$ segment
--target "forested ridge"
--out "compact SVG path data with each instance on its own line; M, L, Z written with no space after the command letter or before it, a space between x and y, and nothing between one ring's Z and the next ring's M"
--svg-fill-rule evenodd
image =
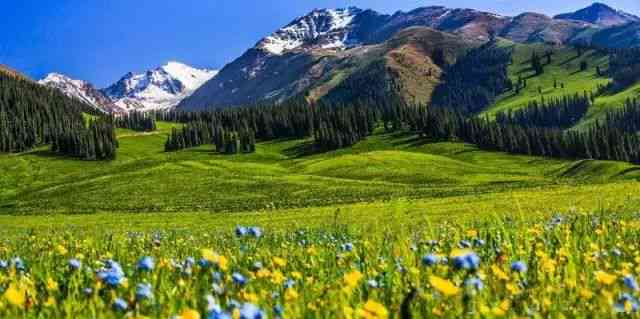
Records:
M293 98L281 104L266 103L243 107L204 112L185 112L177 111L146 113L133 112L126 115L110 116L97 114L87 121L82 114L91 112L90 107L57 92L26 81L0 75L0 152L22 152L40 145L50 145L52 152L88 160L114 159L118 145L115 127L144 132L154 131L158 120L183 123L182 127L173 129L167 137L164 150L168 152L209 144L222 154L250 153L255 151L257 141L312 138L314 151L323 151L349 147L366 138L380 125L387 131L409 131L427 139L462 141L475 144L484 149L513 153L565 158L586 158L640 162L639 116L640 104L630 98L622 109L607 114L606 118L583 130L565 131L578 123L586 114L595 95L591 92L536 100L518 109L497 113L494 120L477 115L502 93L526 86L526 81L521 79L514 85L508 75L507 69L511 62L511 52L491 42L469 52L447 67L442 84L437 88L432 105L410 105L393 94L341 103L321 101L310 103L305 98ZM640 62L636 56L637 50L609 50L612 62L609 70L597 72L608 72L613 79L612 85L628 84L630 75ZM533 71L542 73L553 57L553 51L533 55L529 62ZM380 84L373 82L372 91Z
M46 88L35 83L0 73L0 152L24 152L41 145L51 145L51 150L58 153L87 160L104 159L114 159L117 142L110 120L99 119L86 122L83 113L95 113L93 108L76 100L68 98L57 90Z

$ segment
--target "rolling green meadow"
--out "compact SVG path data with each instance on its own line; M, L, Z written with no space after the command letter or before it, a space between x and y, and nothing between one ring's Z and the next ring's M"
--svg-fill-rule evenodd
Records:
M640 17L629 0L618 10L600 2L571 13L555 12L568 4L555 4L515 15L523 1L477 1L476 9L425 6L406 11L410 1L373 1L370 9L332 2L350 8L316 9L294 19L302 10L313 9L309 1L100 1L26 1L0 5L8 12L0 49L0 319L240 319L603 318L640 318ZM269 30L290 15L290 22L271 34Z
M117 159L111 162L80 161L51 154L44 148L21 154L0 155L1 184L0 273L0 313L4 317L46 318L51 317L143 318L148 317L203 318L314 318L533 317L587 317L634 313L636 305L638 254L640 191L638 166L617 162L556 160L483 151L461 143L431 143L411 135L378 133L351 148L315 154L304 139L259 143L254 154L227 156L214 153L210 145L173 153L162 151L167 134L175 124L161 122L155 133L118 130L120 146Z

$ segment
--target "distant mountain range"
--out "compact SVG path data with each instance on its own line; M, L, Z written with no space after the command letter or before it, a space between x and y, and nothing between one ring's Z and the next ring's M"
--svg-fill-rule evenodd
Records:
M63 90L66 94L80 99L106 112L123 112L178 108L182 110L197 110L253 104L262 101L281 102L293 97L303 97L309 100L345 100L351 98L374 98L379 94L393 92L412 102L428 103L434 88L439 82L443 67L442 60L452 60L461 52L495 37L518 43L544 43L556 45L583 43L615 48L640 47L640 18L598 2L586 8L552 17L537 13L528 12L512 17L470 9L452 9L440 6L425 7L389 15L353 7L344 9L318 9L298 18L260 41L241 56L224 67L220 72L196 69L175 61L140 74L129 73L109 87L99 90L86 82L72 79L59 74L52 74L39 82ZM377 92L353 92L349 89L361 83L378 83Z
M202 69L197 69L178 62L170 62L165 65L139 74L129 73L112 85L103 89L96 89L92 84L85 81L72 79L62 74L52 73L38 83L60 90L69 96L80 100L104 112L124 113L135 110L142 111L170 109L175 106L183 99L192 93L203 84L216 75L217 71Z
M427 101L430 90L423 87L432 84L407 83L408 73L439 72L437 66L421 70L415 69L434 64L430 55L440 42L430 42L433 36L427 36L427 42L419 43L416 33L444 32L455 38L455 42L470 45L482 43L492 37L499 37L518 43L548 43L552 44L591 43L615 48L640 45L640 18L597 2L588 8L552 17L536 13L525 13L512 17L470 9L451 9L440 6L425 7L406 12L401 11L391 15L356 8L315 10L297 19L263 39L237 59L223 68L220 73L179 104L178 108L188 110L244 105L266 100L280 102L295 96L305 96L311 100L335 96L344 84L363 80L363 74L369 74L367 81L380 77L414 92L405 92L405 96L418 101ZM416 59L425 62L411 65ZM416 31L425 27L432 31ZM406 41L414 43L408 49Z
M581 21L590 23L604 27L608 27L624 25L630 23L640 22L640 18L634 15L617 10L614 9L602 3L596 3L591 6L571 13L556 15L553 19L559 19Z

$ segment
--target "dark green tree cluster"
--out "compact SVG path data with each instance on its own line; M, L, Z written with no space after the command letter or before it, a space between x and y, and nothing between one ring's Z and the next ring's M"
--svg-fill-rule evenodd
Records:
M533 101L529 103L527 107L511 111L496 113L496 122L503 124L517 125L525 127L569 128L577 123L586 113L591 105L591 99L585 91L584 95L576 94L572 96L565 96L561 98L542 99L541 101Z
M639 81L640 79L640 48L632 48L630 49L618 49L610 51L609 73L613 80L614 90L618 90L623 89Z
M295 99L280 105L262 105L209 112L188 113L182 112L171 112L157 115L163 120L186 123L185 127L172 133L168 138L165 149L171 151L187 148L210 143L215 144L218 151L222 153L254 152L256 140L270 140L288 138L304 138L313 137L318 149L334 149L349 146L365 138L372 133L378 118L376 110L366 103L340 104L319 103L311 104L299 99Z
M508 66L511 62L512 51L498 47L491 42L479 48L473 49L455 63L445 69L442 84L438 85L434 91L432 103L436 106L451 108L466 113L475 113L494 103L498 95L513 89L513 84L508 75Z
M265 140L284 138L304 138L312 135L314 124L314 109L303 99L293 99L281 105L267 104L260 104L246 107L234 108L205 112L186 112L174 111L157 114L158 120L187 123L202 121L213 127L219 127L225 130L239 132L243 130L252 130L255 134L256 139Z
M369 136L374 130L376 123L376 116L373 111L363 104L358 103L346 106L337 106L325 105L318 108L317 115L317 129L313 135L316 146L321 149L337 149L353 145Z
M68 131L55 137L52 142L51 150L55 152L85 160L112 160L116 158L116 152L119 145L116 136L112 118L106 117L101 117L95 120L91 119L87 128L82 127L72 131Z
M628 99L625 103L624 108L607 113L607 116L604 125L611 127L615 127L627 133L636 133L640 132L640 100L635 98L633 99Z
M117 128L121 128L128 129L140 132L151 132L156 130L156 125L155 114L134 111L126 114L115 116L114 121Z
M407 120L412 130L427 138L446 140L458 140L477 145L482 149L512 153L572 159L578 158L625 161L640 163L640 135L627 133L620 129L598 124L590 129L583 132L576 131L566 132L557 128L536 127L505 124L475 117L468 117L458 112L439 108L427 108L421 107L408 114Z
M197 120L186 124L179 130L174 128L169 135L165 144L165 151L170 152L195 147L206 144L215 144L217 152L224 154L251 153L255 152L255 147L256 141L255 136L255 132L249 128L245 128L239 131L229 131L211 121Z
M77 100L69 98L57 90L47 88L32 82L0 73L0 152L21 152L29 150L37 146L50 144L52 151L85 159L109 159L115 157L115 147L117 143L110 120L92 122L89 129L82 113L104 116L91 107Z
M256 149L255 144L256 144L255 133L251 130L245 130L238 132L231 132L223 130L218 130L214 137L214 142L217 152L224 154L253 153Z
M544 65L543 65L541 57L535 52L533 52L530 60L531 66L531 68L534 72L536 76L542 75L544 72Z

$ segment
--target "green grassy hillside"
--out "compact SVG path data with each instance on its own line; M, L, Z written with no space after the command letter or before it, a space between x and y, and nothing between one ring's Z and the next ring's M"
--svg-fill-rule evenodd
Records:
M327 206L353 203L382 201L403 198L425 199L507 192L518 190L560 187L564 185L617 182L637 178L640 174L631 164L600 162L572 162L481 151L474 146L457 143L426 143L411 136L395 134L377 134L351 148L325 153L308 153L308 141L290 140L260 143L255 154L230 156L213 153L210 145L175 153L162 152L166 134L175 124L159 123L159 132L141 133L119 130L120 147L117 160L110 162L87 162L56 156L43 149L21 154L0 155L1 185L0 200L2 212L38 214L49 212L76 213L97 212L212 211L242 211L281 208Z
M596 75L597 65L604 71L608 66L608 57L595 51L586 51L579 57L575 49L567 47L554 47L540 44L534 45L511 44L510 46L513 50L513 62L509 69L509 76L515 83L519 77L527 80L527 86L517 95L515 91L509 92L500 97L497 103L486 110L485 114L493 115L497 112L516 109L526 106L531 101L546 98L560 97L577 93L581 94L585 91L595 91L599 84L603 85L608 83L610 79ZM554 52L551 64L546 64L546 59L542 58L545 72L537 77L529 64L533 52L542 55L549 50ZM584 61L588 63L588 69L580 72L580 64ZM564 89L559 86L554 89L554 80L565 85ZM538 93L540 87L543 94Z
M518 94L513 91L503 94L496 103L485 110L482 115L492 116L501 111L513 110L527 106L529 102L538 100L565 96L566 95L581 94L586 91L594 93L599 85L606 85L610 80L607 76L597 76L596 67L600 68L605 73L608 67L608 56L593 50L587 50L579 57L576 49L568 47L561 47L538 44L516 44L505 41L500 45L513 49L513 63L509 68L509 76L515 83L519 77L527 80L527 87ZM622 107L626 99L640 97L640 83L619 92L597 96L592 106L586 115L576 128L582 128L594 123L597 119L602 119L608 111ZM530 65L531 56L535 52L541 55L548 50L554 51L551 64L545 65L544 74L536 76ZM588 67L586 71L580 71L580 65L583 61L587 63ZM558 87L554 88L554 81L558 82ZM542 58L543 63L546 64L546 59ZM564 89L559 85L564 83ZM543 89L541 95L539 88Z

